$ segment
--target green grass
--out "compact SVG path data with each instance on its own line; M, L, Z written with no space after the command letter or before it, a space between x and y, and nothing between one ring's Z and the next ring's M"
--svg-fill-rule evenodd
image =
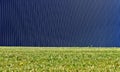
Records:
M0 72L35 72L119 72L120 70L120 49L116 48L81 48L54 48L49 48L41 47L43 48L38 48L30 47L32 48L22 47L0 47Z

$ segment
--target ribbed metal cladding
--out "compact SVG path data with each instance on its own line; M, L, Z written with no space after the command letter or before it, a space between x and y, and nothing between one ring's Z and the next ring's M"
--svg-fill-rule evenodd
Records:
M116 46L120 46L120 37L119 39L120 33L120 24L119 26L120 20L119 14L120 8L120 1L118 0L0 0L0 45L3 46L112 46L110 47Z

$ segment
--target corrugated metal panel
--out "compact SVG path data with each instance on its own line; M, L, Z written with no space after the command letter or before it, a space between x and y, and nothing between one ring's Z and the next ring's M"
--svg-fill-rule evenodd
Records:
M22 46L20 45L27 46L120 46L119 35L120 37L119 12L120 11L119 4L120 4L119 0L0 0L0 15L1 13L0 20L0 45L13 45Z

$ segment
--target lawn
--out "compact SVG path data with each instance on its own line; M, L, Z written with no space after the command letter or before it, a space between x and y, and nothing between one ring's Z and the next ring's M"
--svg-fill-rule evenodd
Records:
M72 48L66 47L50 47L52 48L46 47L0 47L0 72L119 72L120 70L120 49L118 48L92 48L85 47L87 48L77 47L70 47Z

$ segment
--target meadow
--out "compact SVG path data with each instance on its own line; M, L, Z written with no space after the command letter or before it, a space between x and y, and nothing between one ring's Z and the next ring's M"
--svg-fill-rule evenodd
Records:
M119 72L120 70L120 49L118 48L102 48L82 47L0 47L0 72Z

